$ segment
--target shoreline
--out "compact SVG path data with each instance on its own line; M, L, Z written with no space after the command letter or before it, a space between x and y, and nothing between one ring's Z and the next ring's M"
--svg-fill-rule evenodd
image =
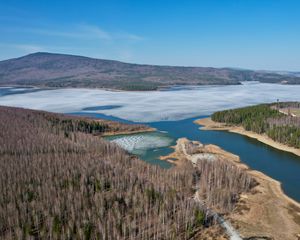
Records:
M244 163L240 160L239 156L226 151L216 145L209 144L207 145L199 146L203 149L203 153L213 154L223 161L229 161L237 167L245 171L256 180L259 184L253 188L250 192L242 193L238 202L235 210L227 215L227 217L236 229L245 237L262 236L271 237L276 240L287 239L297 239L297 235L300 234L300 203L286 195L282 189L280 182L259 171L250 169L249 166ZM187 161L194 162L194 159L199 159L196 161L201 161L198 154L188 154L185 149L185 144L189 142L196 144L200 142L194 141L190 141L185 138L179 138L173 152L167 156L163 156L159 159L174 163L175 167L179 167Z
M229 126L224 123L215 122L209 118L202 118L204 119L200 119L193 121L197 124L203 126L202 128L201 126L201 130L209 130L222 131L226 131L239 134L245 136L255 139L267 145L277 149L280 150L287 152L292 153L298 156L300 156L300 149L294 148L281 143L277 142L270 138L266 135L259 134L251 131L246 131L243 127L239 126Z
M128 135L140 133L143 133L154 132L158 130L154 128L149 128L147 129L136 130L130 131L131 130L126 131L114 132L108 132L101 135L98 136L105 137L113 136L122 135Z
M197 86L195 87L202 86L229 86L242 85L241 81L236 83L235 83L225 84L227 83L221 84L199 84L201 85L194 84L190 84L186 85L182 84L180 85L174 84L159 86L158 85L156 89L136 90L130 90L115 88L102 87L76 86L53 87L49 86L37 85L30 85L24 84L26 85L10 84L0 84L0 89L1 87L5 88L6 87L11 88L9 87L16 88L32 88L48 90L70 89L80 89L97 90L101 90L115 92L156 92L163 91L170 88L175 87L180 87L180 86L184 87L188 86L190 87ZM279 84L281 83L276 83Z

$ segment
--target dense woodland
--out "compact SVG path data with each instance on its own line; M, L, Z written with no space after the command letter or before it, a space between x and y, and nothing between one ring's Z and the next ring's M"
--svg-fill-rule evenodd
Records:
M266 134L274 140L279 142L293 147L300 148L300 118L284 114L278 111L281 109L286 108L300 108L300 103L294 102L286 102L284 103L264 104L242 108L222 111L214 113L212 116L212 120L219 122L223 122L228 124L239 125L243 126L246 130L255 132L261 134Z
M196 169L189 164L180 168L163 169L146 163L129 154L114 144L105 141L91 133L99 133L111 128L112 122L105 122L85 119L37 111L4 107L0 107L0 239L189 239L195 237L201 239L202 229L214 223L213 218L208 215L208 209L193 200L195 186L202 187L201 193L209 207L217 208L224 212L232 210L240 192L249 190L251 179L232 166L220 165L199 165ZM225 173L230 167L235 174L231 176ZM128 125L116 124L122 129ZM229 196L224 190L230 190Z

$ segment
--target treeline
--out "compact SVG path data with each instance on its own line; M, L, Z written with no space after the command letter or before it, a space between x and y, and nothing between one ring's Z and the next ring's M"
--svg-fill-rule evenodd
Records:
M17 83L20 85L33 85L42 87L65 88L69 87L70 88L100 88L98 87L109 89L116 89L128 91L148 91L157 90L161 86L165 86L158 82L152 82L139 79L141 78L135 79L132 76L130 79L114 80L107 81L99 80L80 80L70 79L73 77L66 77L64 78L60 78L48 80L44 83L45 82L38 83L37 81L27 80Z
M122 123L106 120L92 119L80 117L74 117L63 115L65 116L60 116L56 114L48 115L46 113L45 117L49 122L52 126L51 127L59 126L63 131L68 132L79 132L88 133L96 135L108 134L109 133L127 132L145 130L149 129L147 126L139 124L128 124Z
M284 103L264 104L248 107L217 112L212 115L212 120L218 122L223 122L228 124L239 125L243 126L247 131L253 131L260 134L266 134L274 140L279 142L293 147L300 148L300 118L286 115L278 111L281 108L298 108L300 105L300 103L296 102L286 102Z
M193 190L193 167L187 166L180 170L176 169L168 170L147 164L133 156L129 155L117 146L85 132L81 130L81 119L66 123L65 116L28 110L0 107L0 239L188 239L200 234L204 225L210 225L212 219L206 215L206 210L199 208L198 204L192 200Z
M275 104L274 103L274 107L276 107L280 109L281 108L300 108L300 102L279 102Z

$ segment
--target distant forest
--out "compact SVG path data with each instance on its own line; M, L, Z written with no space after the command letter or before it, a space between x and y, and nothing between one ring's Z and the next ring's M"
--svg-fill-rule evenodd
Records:
M300 148L300 117L289 114L289 109L300 109L300 103L296 102L281 102L277 103L269 104L264 104L242 108L222 111L217 112L212 115L212 120L218 122L223 122L228 124L239 125L243 126L247 131L251 131L255 132L259 134L265 134L274 140L279 142L293 147ZM284 115L283 109L287 110Z
M146 126L127 125L106 121L82 118L31 110L5 107L0 107L0 239L166 239L202 239L209 226L215 227L213 216L208 214L208 208L200 205L192 199L198 185L201 189L200 193L208 206L224 213L232 211L241 192L249 191L253 185L253 179L244 171L232 165L213 163L202 163L195 168L188 162L181 168L164 169L144 162L113 144L105 141L99 136L102 132L141 128ZM209 234L214 239L223 234L220 229Z

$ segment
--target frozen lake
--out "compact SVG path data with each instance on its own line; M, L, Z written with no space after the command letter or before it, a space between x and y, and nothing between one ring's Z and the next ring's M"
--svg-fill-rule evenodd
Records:
M198 86L167 91L131 92L125 92L85 89L66 89L34 91L29 89L27 94L23 89L17 95L18 91L11 89L12 94L0 95L0 105L13 106L66 113L83 111L94 113L101 113L128 120L138 122L148 122L172 120L180 120L201 115L209 115L215 111L229 108L233 108L260 103L280 101L285 101L300 100L300 85L284 85L274 84L248 83L243 85L221 86ZM5 88L1 90L9 93L9 89Z

